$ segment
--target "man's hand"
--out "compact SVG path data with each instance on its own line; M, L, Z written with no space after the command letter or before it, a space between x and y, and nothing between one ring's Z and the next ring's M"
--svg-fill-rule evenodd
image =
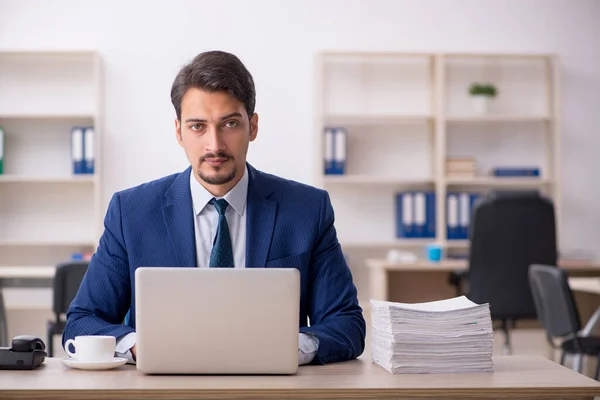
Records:
M136 345L135 345L130 349L133 359L136 360Z

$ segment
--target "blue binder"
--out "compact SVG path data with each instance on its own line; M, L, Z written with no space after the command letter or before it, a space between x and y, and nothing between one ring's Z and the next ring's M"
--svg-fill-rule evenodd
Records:
M459 205L458 217L459 219L458 235L458 239L467 239L468 235L468 231L470 223L471 209L471 198L470 193L462 192L458 193Z
M426 194L423 192L412 192L413 199L414 219L413 221L414 225L414 237L418 238L422 238L426 237L427 221L426 198Z
M457 193L451 192L447 194L446 202L447 232L447 240L453 240L460 239L459 218L459 201Z
M73 174L83 174L85 170L83 157L84 151L84 129L80 127L73 127L71 133L71 155L73 170Z
M94 127L87 127L84 132L84 174L94 174L95 165L94 146Z
M415 236L414 227L414 218L413 195L409 192L401 192L396 194L396 238L411 238Z
M334 157L333 157L335 173L342 175L346 173L347 144L347 133L345 129L341 128L336 128L334 131Z
M493 175L497 177L540 177L540 169L535 167L529 168L502 167L498 167L493 169Z
M323 154L324 160L324 164L325 174L328 175L335 174L335 169L333 163L333 143L335 139L334 135L335 131L331 128L325 128L325 154Z
M426 198L426 223L425 238L436 238L436 211L435 192L428 192L425 194Z

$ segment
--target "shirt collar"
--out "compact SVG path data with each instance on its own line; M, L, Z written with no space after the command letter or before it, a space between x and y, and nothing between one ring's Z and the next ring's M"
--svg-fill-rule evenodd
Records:
M234 210L241 216L243 215L246 205L249 179L247 167L245 167L244 174L238 183L227 193L223 197ZM194 210L194 215L200 214L204 208L214 196L200 184L194 175L193 171L190 172L190 186L191 194Z

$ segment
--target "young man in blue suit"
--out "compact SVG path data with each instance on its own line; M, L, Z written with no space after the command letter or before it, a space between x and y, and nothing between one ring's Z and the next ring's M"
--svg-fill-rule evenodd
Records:
M249 143L256 139L258 131L258 116L255 112L255 90L252 76L236 56L225 52L213 51L200 54L179 72L172 85L171 97L176 113L176 138L192 165L183 172L116 193L110 202L104 223L105 229L77 294L69 308L62 342L79 335L111 335L117 337L117 353L135 360L135 299L133 279L136 267L144 266L261 268L297 266L301 274L301 298L298 364L335 362L356 358L364 351L365 323L357 299L357 292L336 235L333 211L328 194L324 191L258 171L245 162ZM122 323L129 309L131 314L126 325Z

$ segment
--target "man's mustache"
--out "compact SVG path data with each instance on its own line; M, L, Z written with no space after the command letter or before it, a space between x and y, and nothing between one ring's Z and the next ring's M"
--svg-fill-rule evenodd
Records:
M230 159L234 158L232 156L228 154L223 152L218 152L220 153L208 153L201 157L199 161L200 161L200 163L204 162L207 158L221 158Z

